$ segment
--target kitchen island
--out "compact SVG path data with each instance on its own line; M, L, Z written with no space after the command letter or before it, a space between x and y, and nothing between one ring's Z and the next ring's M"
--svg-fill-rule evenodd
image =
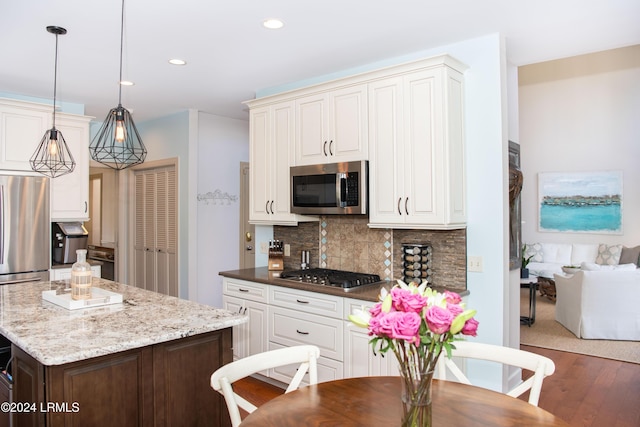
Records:
M0 286L0 333L12 343L13 404L2 409L9 408L15 425L79 426L146 425L229 425L224 399L209 387L210 374L220 366L232 360L231 327L246 322L246 316L94 277L93 286L123 295L123 302L94 308L68 310L42 299L42 291L64 289L65 282L59 281Z

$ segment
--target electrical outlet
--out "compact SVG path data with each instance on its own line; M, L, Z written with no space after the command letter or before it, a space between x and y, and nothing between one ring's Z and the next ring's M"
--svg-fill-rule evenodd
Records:
M483 270L483 258L480 256L468 256L467 258L468 270L470 272L482 272Z
M284 256L289 256L291 255L291 251L290 244L284 244Z
M268 254L269 250L268 242L261 242L260 245L260 249L261 253L266 254Z

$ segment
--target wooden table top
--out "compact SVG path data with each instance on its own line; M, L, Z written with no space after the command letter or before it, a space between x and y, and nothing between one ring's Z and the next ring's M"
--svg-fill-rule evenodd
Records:
M335 426L345 427L360 426L390 426L399 425L402 417L402 404L400 399L401 385L399 377L363 377L332 381L301 388L293 392L279 396L264 404L242 421L242 427ZM483 426L499 427L506 426L545 426L568 427L566 422L550 413L526 402L494 391L449 381L434 380L432 392L434 426L464 427Z

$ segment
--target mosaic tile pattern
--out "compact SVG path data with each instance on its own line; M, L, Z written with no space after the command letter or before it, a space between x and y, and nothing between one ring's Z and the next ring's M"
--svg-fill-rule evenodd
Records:
M371 273L379 275L383 280L393 280L401 276L402 266L401 247L402 243L430 243L433 248L433 260L432 277L434 286L444 286L455 289L466 290L466 230L452 230L442 231L422 230L374 229L367 226L368 218L357 216L320 216L320 221L300 224L296 227L274 226L274 238L291 245L291 256L284 259L285 269L300 269L300 250L311 250L311 267L318 267Z

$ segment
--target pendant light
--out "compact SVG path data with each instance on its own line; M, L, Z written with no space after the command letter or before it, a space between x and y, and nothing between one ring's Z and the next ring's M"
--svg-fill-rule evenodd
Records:
M58 49L58 36L66 34L67 30L61 27L53 26L46 27L48 32L56 36L55 64L54 69L54 86L53 107L52 128L46 131L36 150L30 159L31 168L35 171L47 176L54 178L73 172L76 163L71 153L61 132L57 130L55 124L56 102L57 71Z
M129 112L121 105L122 81L123 41L124 25L124 0L122 0L121 34L120 59L119 99L118 106L110 110L103 124L89 146L90 154L92 159L116 170L124 169L144 162L147 152Z

